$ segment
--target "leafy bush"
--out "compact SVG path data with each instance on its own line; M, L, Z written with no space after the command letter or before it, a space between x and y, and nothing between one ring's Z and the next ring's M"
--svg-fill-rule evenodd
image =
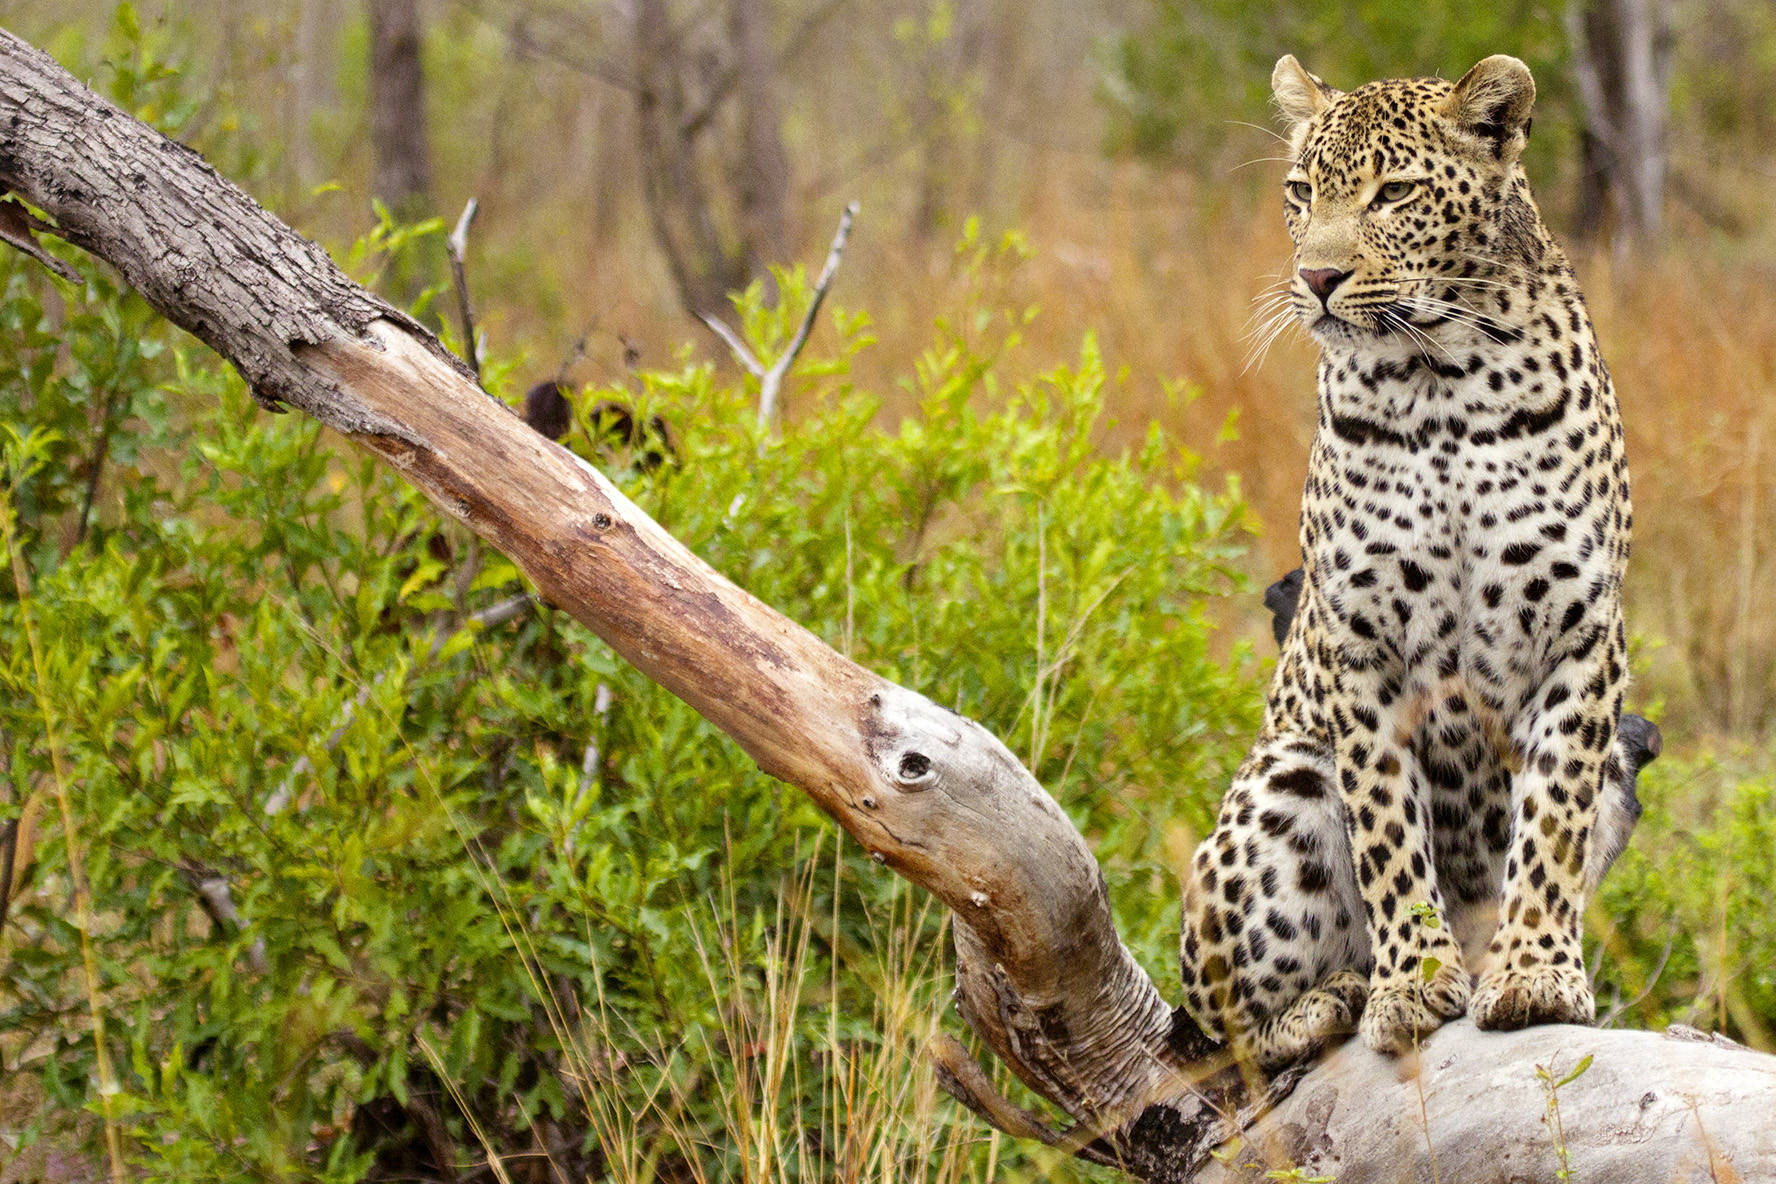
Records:
M1527 60L1538 82L1537 137L1531 141L1532 173L1539 174L1556 159L1546 146L1548 128L1561 127L1554 141L1564 150L1574 116L1568 79L1569 49L1557 10L1524 0L1480 7L1450 1L1342 0L1310 6L1266 0L1149 0L1144 27L1109 39L1102 52L1103 88L1111 116L1110 147L1202 164L1236 127L1239 120L1270 126L1270 72L1281 53L1295 53L1307 69L1346 91L1373 79L1433 75L1454 79L1489 54L1507 52Z
M40 1082L48 1109L100 1108L78 913L70 904L69 834L50 823L59 759L90 886L96 996L118 1082L110 1107L130 1160L146 1178L384 1177L544 1149L572 1172L677 1178L824 1174L867 1109L884 1141L869 1154L960 1170L989 1153L966 1115L954 1135L916 1055L939 1012L940 919L850 847L835 872L825 819L676 700L621 664L583 628L546 607L485 630L463 623L521 592L517 573L372 462L340 450L314 422L258 413L235 375L91 269L83 293L5 259L0 404L20 583L0 592L10 817L34 818L34 863L5 932L10 979L0 998L0 1048ZM867 318L844 315L840 356L801 365L799 414L776 438L760 438L750 393L697 366L643 376L637 389L583 392L572 444L604 465L640 504L719 569L869 666L978 718L1009 739L1098 845L1127 934L1162 983L1174 984L1175 895L1165 871L1178 827L1202 827L1256 717L1252 670L1211 660L1202 598L1232 589L1243 521L1239 498L1191 484L1191 459L1157 432L1124 456L1101 455L1104 364L1088 340L1077 365L1010 392L994 376L1027 315L956 309L907 381L920 413L890 426L845 378L848 353L867 346ZM671 460L606 445L588 409L613 397L673 425ZM761 350L779 345L808 297L805 276L786 272L777 311L750 294L739 311ZM956 261L982 283L1018 261L1018 245L968 239Z
M1652 766L1642 778L1646 811L1631 846L1603 884L1587 921L1599 948L1599 1010L1624 1026L1659 1027L1674 1021L1726 1032L1761 1049L1776 1050L1776 916L1769 904L1776 896L1776 781L1768 752L1715 759L1695 755Z

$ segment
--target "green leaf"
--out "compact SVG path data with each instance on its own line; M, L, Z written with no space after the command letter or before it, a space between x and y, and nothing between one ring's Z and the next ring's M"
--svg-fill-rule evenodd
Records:
M1590 1068L1593 1061L1593 1054L1586 1054L1568 1074L1555 1084L1555 1088L1560 1088L1576 1080Z

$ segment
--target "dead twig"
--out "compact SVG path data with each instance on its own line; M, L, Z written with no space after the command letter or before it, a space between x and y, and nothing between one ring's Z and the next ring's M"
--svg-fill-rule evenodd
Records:
M181 873L193 889L203 910L217 928L245 932L246 926L233 899L229 879L197 864L188 864L181 867ZM248 962L256 973L265 974L270 968L264 936L255 936L248 953Z
M72 266L48 252L34 237L35 232L45 231L53 234L57 233L57 228L35 217L22 203L8 197L0 200L0 239L33 258L55 273L58 277L75 284L83 283L81 276Z
M825 263L814 287L809 307L789 344L769 368L765 367L735 331L713 315L699 312L699 317L730 349L739 363L760 382L759 421L761 427L767 427L776 413L782 383L806 343L815 320L838 270L859 205L854 201L847 205L842 215Z
M1673 949L1675 934L1674 928L1668 935L1657 964L1648 980L1645 989L1627 1003L1617 1002L1595 1025L1600 1028L1608 1028L1624 1014L1632 1010L1649 997L1657 985L1668 962Z
M477 337L471 302L467 286L465 264L467 234L478 210L478 200L472 197L467 202L453 230L446 240L466 354L465 359L479 382L481 375L481 351Z
M1082 1125L1067 1132L1057 1131L1039 1115L1008 1100L995 1089L985 1072L959 1041L947 1034L939 1034L928 1044L927 1053L934 1065L939 1086L961 1104L998 1130L1015 1138L1035 1140L1098 1164L1114 1167L1119 1166L1119 1160L1095 1144L1098 1132L1088 1132Z
M18 843L19 819L15 818L7 821L0 829L0 930L4 929L9 910L15 858Z
M596 731L585 747L581 770L581 778L576 793L576 802L595 786L602 756ZM601 729L608 715L612 699L610 687L601 681L596 688L594 703L595 728Z
M108 394L104 403L98 441L91 460L75 540L76 547L84 543L89 529L93 508L105 465L114 429L114 417L116 413L117 395L114 391Z

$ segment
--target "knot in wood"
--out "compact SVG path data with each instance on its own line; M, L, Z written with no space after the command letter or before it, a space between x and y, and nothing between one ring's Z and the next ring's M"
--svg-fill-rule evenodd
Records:
M909 751L901 755L896 771L896 779L904 789L923 789L936 780L936 772L929 758L923 754L915 751Z

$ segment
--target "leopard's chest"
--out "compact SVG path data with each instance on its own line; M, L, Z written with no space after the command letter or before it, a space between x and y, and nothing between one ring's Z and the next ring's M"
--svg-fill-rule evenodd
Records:
M1494 688L1501 699L1538 682L1560 641L1617 584L1625 548L1625 484L1616 478L1619 446L1601 385L1570 384L1500 399L1484 368L1456 379L1419 369L1324 385L1301 523L1309 595L1341 661L1361 669L1384 670L1400 685L1462 676ZM1323 367L1322 382L1338 370Z

